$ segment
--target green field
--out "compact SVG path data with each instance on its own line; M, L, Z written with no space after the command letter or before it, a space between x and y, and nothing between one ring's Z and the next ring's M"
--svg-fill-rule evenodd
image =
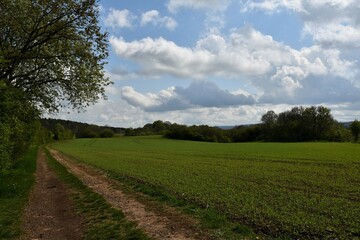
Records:
M275 237L306 238L310 239L319 238L360 239L360 145L348 143L243 143L225 144L169 140L156 137L122 137L109 139L80 139L57 143L54 147L84 162L126 177L139 180L172 195L199 206L208 207L226 215L232 220L247 224L255 230Z

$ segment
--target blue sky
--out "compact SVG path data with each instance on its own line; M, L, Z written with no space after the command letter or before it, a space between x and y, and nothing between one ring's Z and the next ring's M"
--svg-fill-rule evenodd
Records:
M115 83L107 88L108 101L102 100L87 109L85 113L61 112L54 117L97 124L124 127L138 127L156 120L175 122L182 124L237 125L259 122L263 114L270 110L277 112L285 111L294 106L324 105L331 108L334 117L340 121L349 121L360 118L360 80L359 76L360 36L360 1L356 0L163 0L100 0L100 25L109 33L110 51L109 63L105 68L107 76Z

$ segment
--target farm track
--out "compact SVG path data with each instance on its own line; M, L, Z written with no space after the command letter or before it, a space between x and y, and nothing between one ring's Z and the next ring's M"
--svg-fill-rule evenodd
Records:
M157 203L146 199L135 196L131 196L123 191L117 182L106 177L105 173L104 173L99 170L84 164L76 163L56 150L50 149L52 156L95 192L103 196L108 203L114 207L121 210L125 215L128 220L136 222L139 228L141 229L149 236L156 239L177 239L181 240L200 239L212 239L199 229L197 221L181 213L174 208L161 206Z
M46 156L43 150L39 150L37 159L36 178L36 183L29 197L29 201L24 213L22 226L24 234L19 239L23 240L34 239L63 240L64 239L72 240L83 239L83 219L76 212L74 204L70 199L70 191L58 178L53 170L48 165L46 161Z

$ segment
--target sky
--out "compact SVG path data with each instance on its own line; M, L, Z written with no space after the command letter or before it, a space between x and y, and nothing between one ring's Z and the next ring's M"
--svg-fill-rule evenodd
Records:
M331 108L333 116L339 121L350 121L360 118L360 0L355 0L99 0L100 15L99 22L103 30L108 32L110 57L105 68L106 74L114 84L106 88L107 100L102 100L82 112L63 110L49 117L119 127L139 127L157 120L175 122L179 124L221 126L249 124L260 122L261 116L271 109L278 113L291 109L295 106L316 106L321 105Z

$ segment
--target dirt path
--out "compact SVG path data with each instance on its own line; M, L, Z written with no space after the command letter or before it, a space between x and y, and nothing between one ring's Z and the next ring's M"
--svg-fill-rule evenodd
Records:
M196 228L196 221L182 214L178 211L170 207L166 207L160 211L156 210L153 202L148 204L124 193L114 181L109 179L100 171L83 164L77 164L55 150L50 150L51 154L62 164L94 191L102 195L106 200L109 203L116 208L120 209L126 216L130 220L138 223L138 226L148 235L156 239L176 239L180 240L185 239L210 239Z
M39 150L37 159L36 180L34 188L30 194L29 198L29 202L25 210L23 221L23 227L24 235L20 239L28 240L31 239L68 240L82 239L83 234L82 221L81 217L77 215L73 204L69 197L70 192L55 174L53 170L48 167L45 154L43 150Z

